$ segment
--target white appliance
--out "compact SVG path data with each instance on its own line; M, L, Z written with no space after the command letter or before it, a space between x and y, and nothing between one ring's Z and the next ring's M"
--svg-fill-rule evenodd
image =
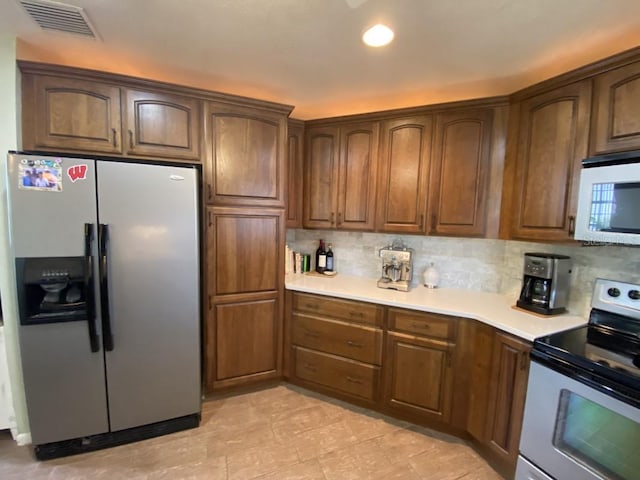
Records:
M584 160L580 178L580 183L574 239L601 244L617 244L640 245L640 174L640 151L632 151L598 157L594 157Z
M97 449L199 425L201 388L200 371L200 298L198 168L191 166L158 165L13 153L8 156L7 177L11 249L15 257L19 313L18 330L28 415L36 456L43 459Z

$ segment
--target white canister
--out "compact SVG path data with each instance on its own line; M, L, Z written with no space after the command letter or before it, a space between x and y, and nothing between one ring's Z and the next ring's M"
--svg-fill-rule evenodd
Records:
M440 277L438 270L435 268L433 263L430 263L430 266L425 271L423 275L423 283L425 287L430 288L437 288L439 283Z

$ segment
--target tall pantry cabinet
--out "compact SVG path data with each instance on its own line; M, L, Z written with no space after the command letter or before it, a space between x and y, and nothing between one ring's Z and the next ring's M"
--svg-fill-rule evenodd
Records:
M206 367L206 386L208 390L236 386L279 377L282 369L282 325L285 225L285 184L287 177L286 155L288 107L260 102L245 106L209 101L205 106L206 149L204 194L206 203L207 271Z

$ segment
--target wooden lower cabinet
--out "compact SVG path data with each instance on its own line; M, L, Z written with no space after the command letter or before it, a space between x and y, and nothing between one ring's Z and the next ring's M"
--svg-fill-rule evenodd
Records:
M211 389L237 386L259 381L280 378L282 359L281 327L279 319L279 298L260 298L253 300L247 300L213 305L207 328L207 389Z
M483 324L476 324L475 345L472 382L470 390L469 412L467 430L480 444L503 471L510 473L515 469L518 453L528 378L530 343Z
M385 385L384 400L385 406L424 420L448 423L451 415L451 400L454 374L453 359L457 326L457 317L393 308L389 308L387 316L388 327L384 365L385 372Z
M287 292L285 347L286 376L293 383L407 420L475 440L476 446L501 474L512 477L516 465L526 392L531 344L481 322L449 315L424 312L297 292Z
M452 364L452 347L449 343L389 331L387 338L387 353L385 367L387 371L386 379L385 403L389 406L426 419L447 423L450 417L453 373Z
M289 331L286 337L290 339L290 381L311 388L315 388L357 401L369 404L375 403L379 397L381 373L383 333L382 327L383 307L376 305L359 302L299 293L295 293L289 297L291 305L287 307L287 311L291 310L289 321Z

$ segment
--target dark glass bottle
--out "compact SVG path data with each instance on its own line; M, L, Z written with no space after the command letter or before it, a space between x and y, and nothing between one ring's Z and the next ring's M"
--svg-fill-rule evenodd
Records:
M332 272L334 269L334 255L332 249L332 245L330 242L327 247L326 256L326 266L325 271Z
M316 272L321 273L325 272L326 266L326 254L324 242L322 239L319 242L319 246L316 252Z

